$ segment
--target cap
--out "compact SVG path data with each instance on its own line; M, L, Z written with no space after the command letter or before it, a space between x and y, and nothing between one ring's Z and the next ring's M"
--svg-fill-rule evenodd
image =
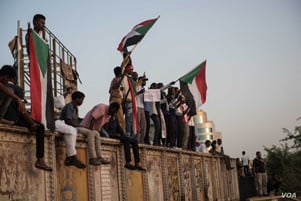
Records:
M132 65L128 65L127 67L126 65L126 69L134 70L132 69L134 69Z

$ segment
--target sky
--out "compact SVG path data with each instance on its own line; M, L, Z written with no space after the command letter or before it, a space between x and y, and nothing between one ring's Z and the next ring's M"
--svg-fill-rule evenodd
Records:
M286 128L292 131L296 125L301 125L296 119L301 116L301 89L301 0L254 0L250 1L238 0L219 1L205 0L165 0L142 1L138 0L130 1L106 1L92 0L88 1L74 0L70 1L64 0L41 1L33 0L20 1L16 0L1 0L0 7L0 65L14 63L7 45L17 32L17 21L20 20L21 27L25 29L35 14L40 13L46 16L46 25L75 56L78 63L78 71L83 84L79 84L78 89L86 94L85 102L80 108L80 115L84 116L86 112L98 103L108 103L108 91L114 67L120 65L122 58L121 54L117 51L117 47L122 38L131 30L133 26L145 20L161 16L158 20L132 53L132 58L135 70L141 75L145 72L149 79L147 86L154 82L168 83L179 78L205 60L207 60L206 77L208 86L206 103L201 107L207 114L208 120L214 121L216 130L222 133L225 152L232 157L240 157L243 149L251 158L255 157L255 151L263 151L263 146L279 145L279 140L286 137L281 128Z

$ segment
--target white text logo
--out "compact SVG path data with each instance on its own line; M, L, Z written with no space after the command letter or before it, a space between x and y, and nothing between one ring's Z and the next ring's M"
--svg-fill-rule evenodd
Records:
M296 193L286 192L285 193L281 193L282 198L297 198Z

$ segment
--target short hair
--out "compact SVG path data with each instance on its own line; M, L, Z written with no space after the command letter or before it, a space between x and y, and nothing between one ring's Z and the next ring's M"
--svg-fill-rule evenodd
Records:
M245 154L247 152L243 151L242 150L242 154Z
M46 20L46 17L44 15L40 14L35 14L37 15L34 15L33 19L33 23L39 20L40 19Z
M257 151L256 154L256 156L260 154L260 151Z
M164 86L162 82L158 83L157 82L157 86L160 88Z
M156 83L152 83L150 86L150 88L157 88L157 84Z
M1 69L0 70L0 75L3 76L8 76L10 78L16 78L17 74L15 69L10 65L3 65Z
M115 76L121 75L122 71L121 72L121 67L120 66L117 66L114 68L114 72Z
M84 98L85 96L85 94L84 93L79 91L76 91L72 93L72 100L75 100L77 98Z
M111 104L110 102L109 108L118 110L120 108L120 104L116 102L112 102Z

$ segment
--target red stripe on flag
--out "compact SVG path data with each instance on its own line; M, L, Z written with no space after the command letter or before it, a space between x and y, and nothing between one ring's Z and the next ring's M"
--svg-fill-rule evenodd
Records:
M201 96L201 101L203 105L206 101L206 93L207 89L206 78L206 61L205 61L202 66L199 72L196 76L195 79L198 90L200 92Z
M135 134L137 134L139 124L138 123L138 117L137 113L136 100L134 92L134 89L131 81L129 77L128 80L128 82L130 90L131 97L132 99L132 106L133 112L132 116L133 120L133 124L132 126L134 135Z
M118 51L123 52L123 48L124 46L125 40L127 36L124 36L121 41L117 49Z
M31 117L35 120L39 122L43 121L42 120L42 113L41 109L42 107L41 103L42 103L41 85L40 72L40 68L38 60L36 55L35 44L32 36L32 32L30 30L29 35L29 44L30 72L30 83L31 103Z
M134 27L137 27L139 25L143 25L143 26L154 22L159 18L154 18L156 19L151 19L144 21L139 24Z

